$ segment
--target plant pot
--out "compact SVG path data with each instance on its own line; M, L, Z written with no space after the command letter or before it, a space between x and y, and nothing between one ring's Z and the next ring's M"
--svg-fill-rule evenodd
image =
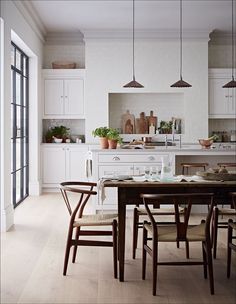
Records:
M109 147L108 143L108 139L105 137L100 137L100 143L101 149L108 149L108 145Z
M116 149L117 147L117 140L114 140L108 139L109 149Z

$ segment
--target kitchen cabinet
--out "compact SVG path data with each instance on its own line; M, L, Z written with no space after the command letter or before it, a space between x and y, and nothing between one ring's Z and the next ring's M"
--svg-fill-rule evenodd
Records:
M62 144L51 144L42 146L42 179L43 187L58 187L61 182L66 180L87 181L85 170L85 162L86 156L88 152L88 146L78 147L74 147L70 145Z
M230 81L231 70L225 69L210 69L209 72L209 118L235 118L236 106L236 97L235 88L223 88L221 87Z
M98 180L103 177L110 177L122 175L140 175L145 173L145 167L155 167L159 169L161 168L162 157L170 158L168 153L126 153L128 154L120 153L108 153L102 152L93 157L93 180ZM105 188L105 198L102 202L101 198L100 189L98 189L98 195L95 200L95 209L99 210L102 209L108 209L110 210L117 209L117 189L113 188ZM174 162L173 164L172 164L174 169Z
M43 96L44 100L43 105L44 105L43 114L44 118L84 118L84 71L78 70L67 72L69 71L63 70L43 70Z

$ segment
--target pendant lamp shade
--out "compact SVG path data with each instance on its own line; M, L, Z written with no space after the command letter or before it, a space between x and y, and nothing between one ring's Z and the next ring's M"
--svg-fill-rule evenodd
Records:
M182 79L182 0L180 0L180 80L171 85L171 87L182 88L192 87L192 85L191 85Z
M132 36L133 53L132 55L133 59L132 67L133 69L133 77L132 81L131 81L122 87L127 88L143 88L144 86L135 80L135 65L134 54L135 56L134 48L134 44L135 36L134 38L135 34L134 36L135 32L134 30L135 24L135 1L133 0L133 15L132 13L133 19Z
M236 82L234 78L234 42L235 44L234 39L235 39L234 34L234 0L232 0L232 27L231 32L232 48L232 80L224 85L223 88L236 88Z

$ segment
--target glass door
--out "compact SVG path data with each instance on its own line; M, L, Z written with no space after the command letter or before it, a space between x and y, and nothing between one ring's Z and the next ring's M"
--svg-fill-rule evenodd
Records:
M11 125L11 171L12 193L12 201L14 208L28 196L29 172L29 144L28 140L29 128L29 123L28 119L29 115L28 88L28 58L24 52L12 42L11 49Z

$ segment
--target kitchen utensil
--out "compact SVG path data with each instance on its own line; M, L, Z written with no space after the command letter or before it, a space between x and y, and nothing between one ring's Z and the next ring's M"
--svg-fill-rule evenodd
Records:
M140 113L140 118L137 118L136 121L136 133L139 134L147 134L148 132L148 124L146 116L145 118L145 113L143 112Z
M148 126L154 125L156 131L157 127L157 116L155 116L154 117L153 112L151 109L150 114L150 116L147 116Z
M144 143L151 143L152 141L152 137L145 137L147 136L141 138Z
M131 115L129 110L127 110L125 114L122 115L122 133L125 134L134 134L135 132L135 117L132 113Z

